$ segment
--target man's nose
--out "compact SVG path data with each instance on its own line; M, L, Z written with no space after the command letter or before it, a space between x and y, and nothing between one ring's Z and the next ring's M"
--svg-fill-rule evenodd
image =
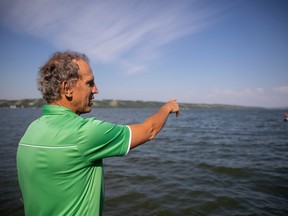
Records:
M93 95L94 94L98 94L99 92L99 90L96 86L95 84L92 90Z

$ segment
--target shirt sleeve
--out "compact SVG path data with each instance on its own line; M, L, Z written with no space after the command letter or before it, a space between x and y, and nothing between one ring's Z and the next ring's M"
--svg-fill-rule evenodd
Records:
M94 119L88 119L79 126L78 135L78 142L77 146L79 151L83 156L87 158L89 162L93 162L97 160L109 157L122 156L126 155L129 151L131 142L131 131L129 126L123 125L118 125Z

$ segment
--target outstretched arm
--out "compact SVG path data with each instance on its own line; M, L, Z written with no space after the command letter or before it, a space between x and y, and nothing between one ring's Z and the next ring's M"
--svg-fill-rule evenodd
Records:
M130 128L132 132L132 136L130 149L134 148L148 141L153 140L163 127L170 113L176 113L177 118L179 114L179 108L178 104L175 99L169 101L164 105L155 113L149 117L142 123L129 125Z

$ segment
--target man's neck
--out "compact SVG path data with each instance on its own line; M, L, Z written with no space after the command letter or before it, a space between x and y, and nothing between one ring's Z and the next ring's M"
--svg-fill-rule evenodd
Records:
M68 100L64 99L60 99L60 100L55 101L49 104L59 106L61 106L71 110L73 112L77 114L78 115L79 115L73 107L72 105Z

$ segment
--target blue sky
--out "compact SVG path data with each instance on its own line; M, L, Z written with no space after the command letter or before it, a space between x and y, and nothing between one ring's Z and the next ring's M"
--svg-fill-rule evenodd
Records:
M0 99L41 98L36 82L38 69L53 52L70 49L88 54L95 77L96 84L101 91L94 99L113 99L155 101L165 101L175 97L180 102L214 104L212 103L270 107L288 107L288 0L147 0L143 1L133 0L81 0L11 0L0 2L0 32L1 40Z

